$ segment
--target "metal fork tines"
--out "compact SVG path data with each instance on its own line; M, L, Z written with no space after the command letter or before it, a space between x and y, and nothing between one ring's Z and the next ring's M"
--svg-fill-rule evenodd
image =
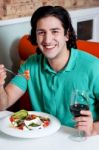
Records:
M16 75L20 75L23 76L23 74L15 73L13 71L6 68L5 69L5 70L16 76Z
M14 75L18 75L17 74L10 70L6 68L5 70L9 72Z

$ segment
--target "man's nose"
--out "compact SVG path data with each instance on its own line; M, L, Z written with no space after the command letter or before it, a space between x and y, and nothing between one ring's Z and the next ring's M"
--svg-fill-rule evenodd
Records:
M44 38L44 42L48 44L51 43L53 37L51 33L46 33Z

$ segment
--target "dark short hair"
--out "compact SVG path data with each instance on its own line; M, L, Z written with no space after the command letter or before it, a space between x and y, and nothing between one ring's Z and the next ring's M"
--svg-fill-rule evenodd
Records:
M37 23L40 19L48 16L53 16L59 19L61 22L64 29L64 35L66 35L68 31L69 39L67 42L67 47L70 51L71 48L77 48L76 43L76 35L74 30L72 26L71 19L71 18L67 10L64 8L60 6L43 6L39 8L33 13L33 14L31 18L31 27L30 40L33 45L37 45L36 35L36 31Z

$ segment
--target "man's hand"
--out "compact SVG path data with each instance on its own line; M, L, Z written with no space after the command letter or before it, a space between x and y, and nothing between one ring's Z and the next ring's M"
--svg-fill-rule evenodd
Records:
M4 65L1 64L0 67L0 87L4 85L6 77L6 73Z
M88 110L89 111L85 110L81 110L80 112L81 116L80 117L76 117L75 119L76 123L77 121L76 128L82 131L84 131L87 136L91 136L93 133L93 124L94 126L93 121L92 113Z

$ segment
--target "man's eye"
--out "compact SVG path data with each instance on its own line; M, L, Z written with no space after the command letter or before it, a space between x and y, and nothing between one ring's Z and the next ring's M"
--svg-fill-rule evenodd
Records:
M41 36L45 34L43 31L37 31L37 35L40 35Z
M60 32L56 30L53 30L52 33L54 34L58 34Z

